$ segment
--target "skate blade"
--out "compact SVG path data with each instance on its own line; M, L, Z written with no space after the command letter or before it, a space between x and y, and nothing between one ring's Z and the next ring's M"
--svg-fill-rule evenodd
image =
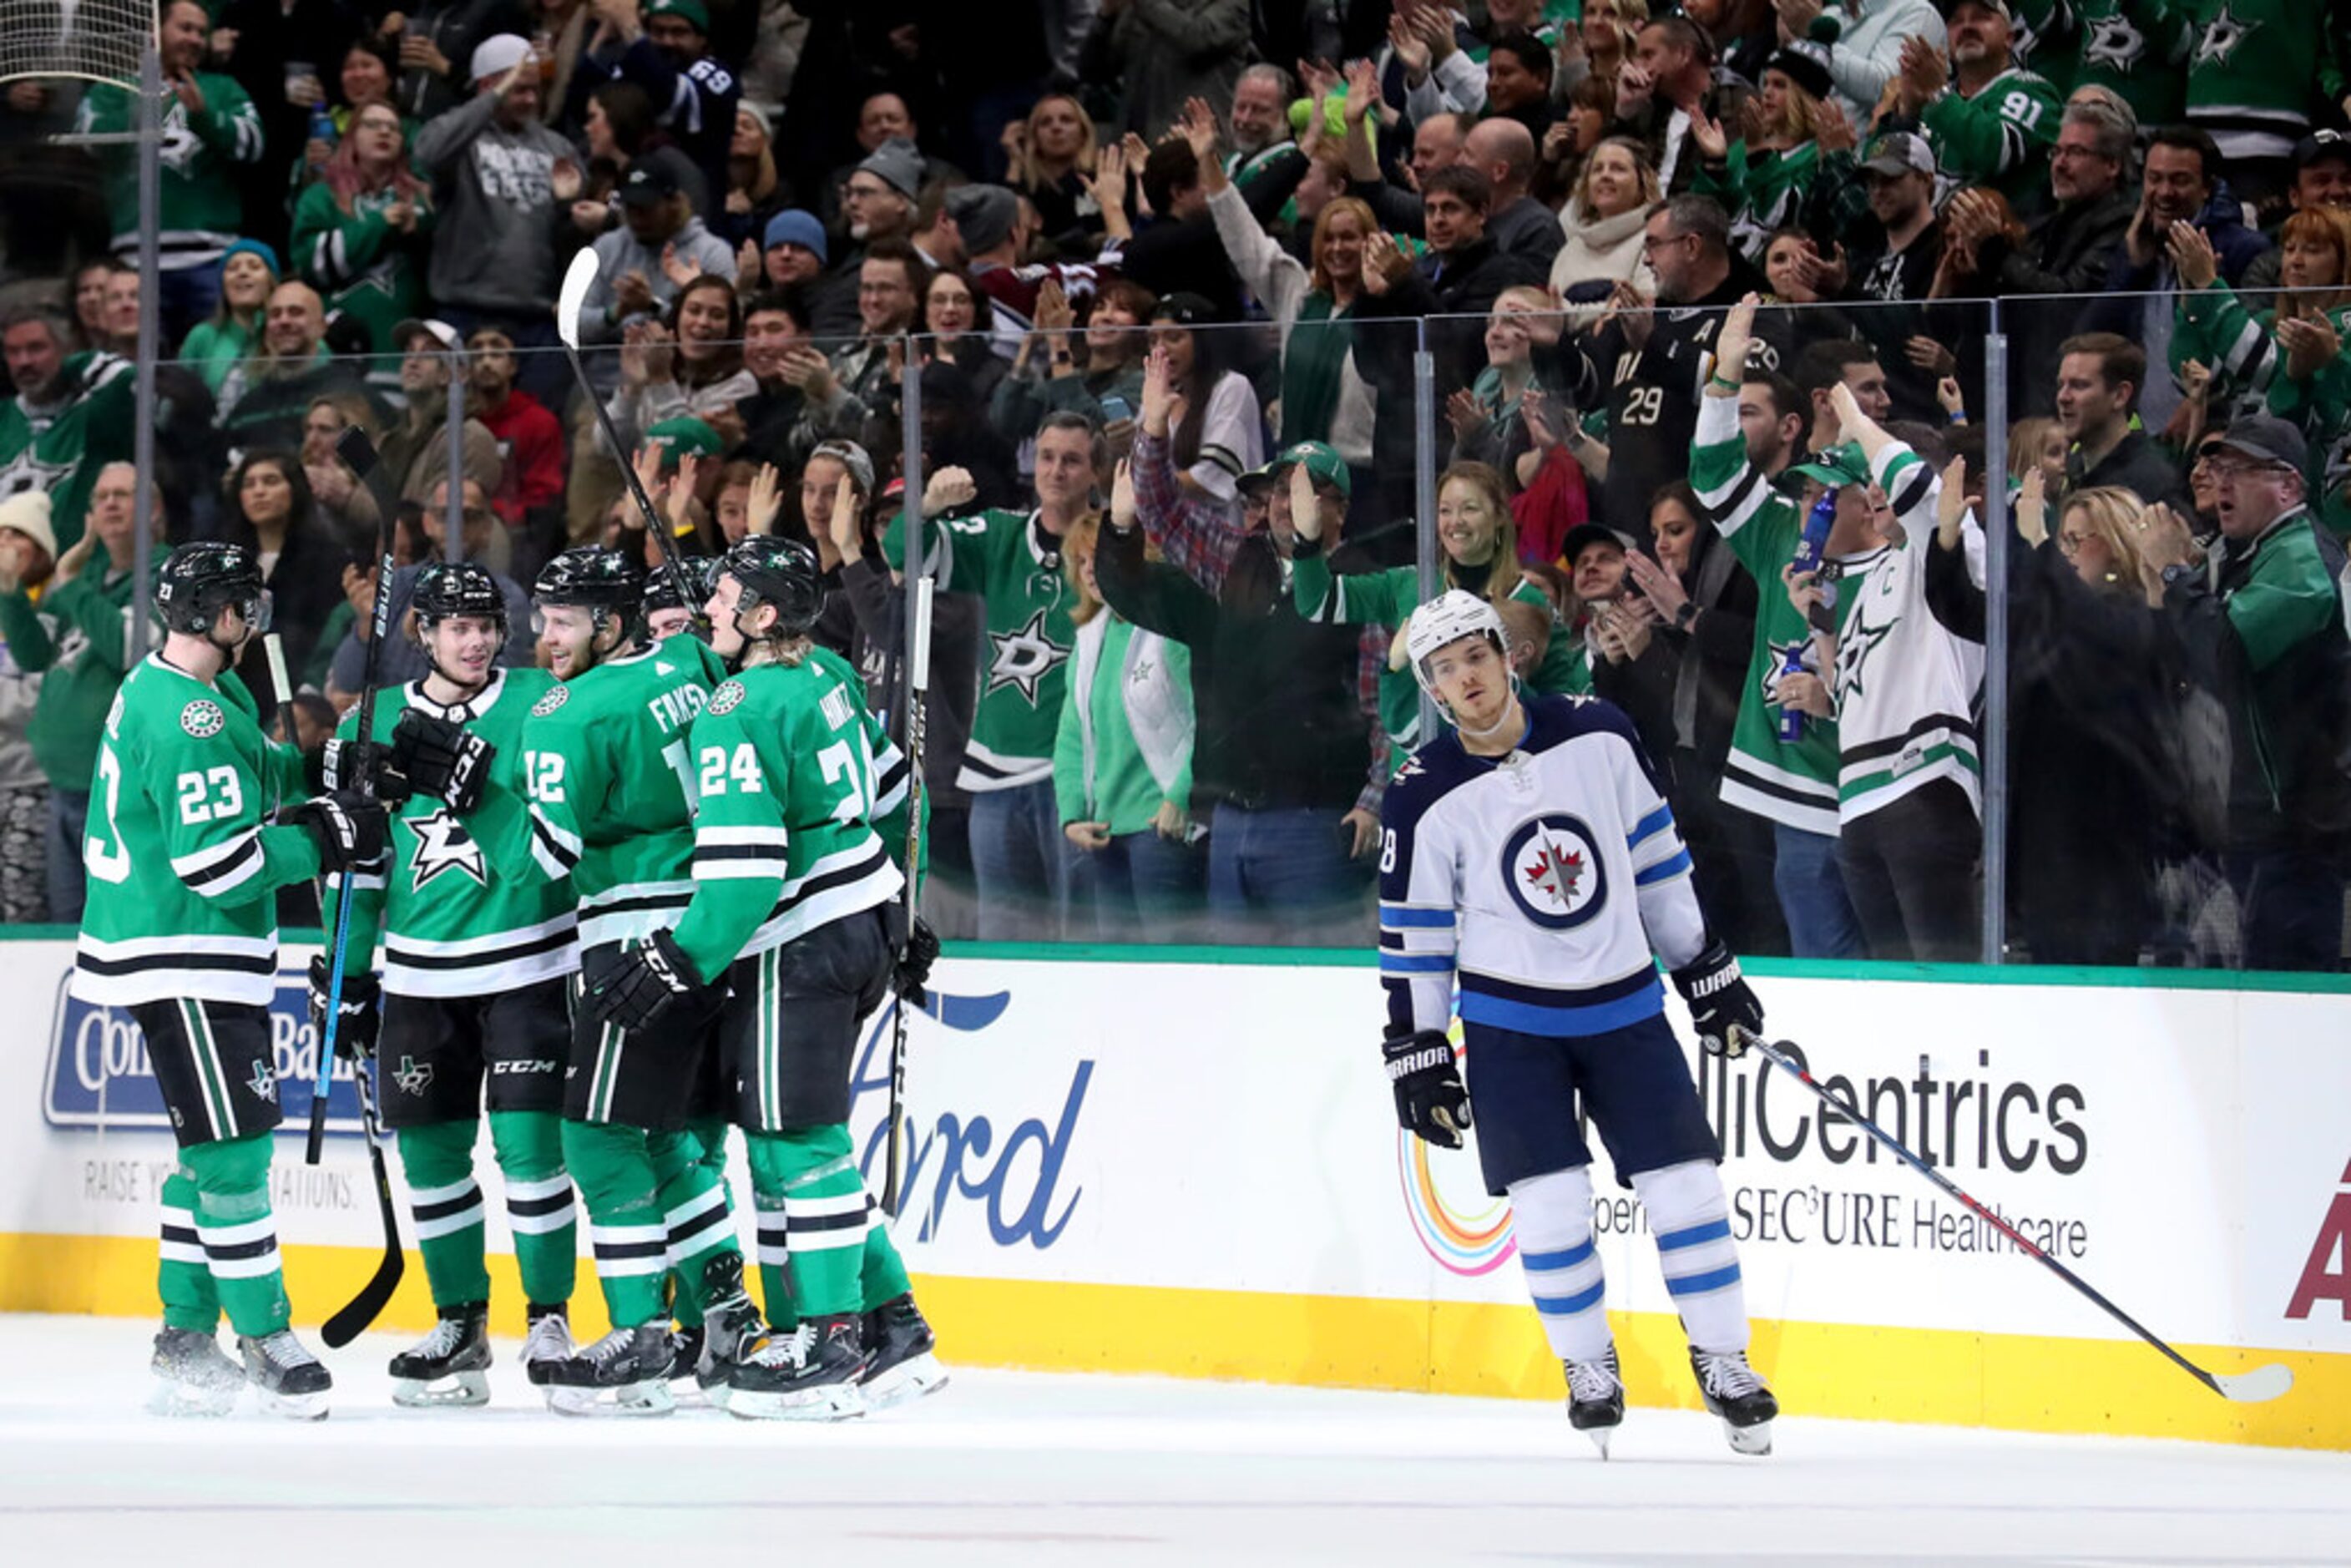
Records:
M1584 1428L1583 1435L1593 1444L1604 1462L1610 1458L1610 1447L1615 1428L1612 1427Z
M1724 1425L1727 1440L1734 1452L1749 1457L1766 1457L1772 1452L1771 1421L1768 1420L1745 1427L1735 1427L1726 1421Z
M859 1386L867 1410L879 1412L911 1403L946 1387L950 1379L947 1372L933 1354L927 1352L904 1362Z
M726 1406L729 1414L742 1419L832 1422L861 1417L869 1408L858 1386L852 1383L841 1383L790 1393L734 1389Z
M487 1405L489 1395L486 1374L478 1370L455 1373L437 1380L395 1379L392 1399L396 1406L407 1408L475 1407Z
M256 1388L260 1409L266 1414L294 1420L317 1421L325 1419L330 1413L330 1389L307 1394L290 1394L276 1393Z
M673 1414L676 1406L664 1379L653 1379L639 1384L611 1388L601 1388L574 1385L545 1385L549 1408L558 1415L582 1417L621 1417L636 1418L662 1416Z
M244 1385L241 1382L216 1385L194 1385L158 1375L145 1406L149 1414L162 1417L204 1419L224 1417L232 1413Z

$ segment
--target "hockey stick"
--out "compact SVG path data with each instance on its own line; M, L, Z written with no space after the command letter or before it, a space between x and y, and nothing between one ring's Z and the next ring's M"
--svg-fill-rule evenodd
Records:
M905 862L907 925L911 942L918 904L919 871L926 794L924 774L934 580L925 576L916 581L914 612L908 637L908 702L906 721L909 810ZM900 997L893 1013L884 1189L880 1203L885 1216L894 1221L902 1207L903 1115L909 1006L907 998Z
M2184 1371L2223 1397L2243 1403L2268 1402L2283 1396L2294 1385L2291 1369L2278 1363L2239 1375L2214 1374L2196 1365L2002 1218L1862 1114L1857 1109L1834 1096L1785 1052L1795 1048L1789 1041L1771 1042L1750 1037L1754 1050L1797 1079L1839 1115L1862 1128L1886 1149L2069 1284Z
M684 582L683 555L666 523L660 517L636 472L631 453L622 443L611 415L598 397L579 353L579 319L587 295L599 276L599 260L591 248L577 252L561 284L557 308L557 328L580 393L590 405L650 534L656 538L665 564ZM701 603L690 606L696 633L707 638L708 622Z
M377 450L366 434L355 426L345 428L336 445L337 456L365 483L379 512L379 570L371 614L371 632L365 650L356 731L362 739L371 736L381 650L389 634L392 580L396 570L396 497L380 469ZM328 1007L321 1039L306 1150L305 1164L316 1166L321 1158L350 924L351 899L347 873L345 896L339 903L331 951ZM361 791L372 798L372 779L362 778Z
M351 1301L326 1322L321 1335L329 1348L341 1348L375 1322L402 1279L405 1264L373 1090L372 1064L355 1062L353 1076L361 1102L363 1127L371 1155L385 1241L385 1253L375 1274ZM283 737L288 746L296 744L291 708L292 693L280 638L274 632L265 635L265 651L281 719ZM326 885L323 876L316 883L323 910Z

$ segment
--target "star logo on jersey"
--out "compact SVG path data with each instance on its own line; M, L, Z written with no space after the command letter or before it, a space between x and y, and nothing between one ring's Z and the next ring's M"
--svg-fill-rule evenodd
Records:
M1761 694L1767 701L1771 700L1772 689L1789 666L1791 658L1801 660L1808 669L1811 664L1809 640L1782 642L1767 640L1769 662L1761 673Z
M203 149L204 143L190 126L184 107L174 98L164 119L158 159L163 166L184 175Z
M1045 632L1046 612L1040 608L1023 626L1009 632L989 633L992 653L987 693L1015 686L1032 706L1037 703L1040 683L1069 656L1070 649L1053 642Z
M1840 633L1836 652L1837 685L1840 691L1857 697L1865 692L1866 673L1871 655L1889 638L1898 624L1898 612L1873 625L1868 601L1856 605L1852 620Z
M422 1095L430 1085L434 1075L432 1063L415 1063L413 1055L403 1055L399 1066L391 1074L395 1086L402 1093L413 1096Z
M50 494L62 487L73 475L75 464L44 462L37 455L34 445L30 443L0 470L0 500L9 499L18 495L35 491Z
M534 716L545 716L555 712L569 699L569 685L559 684L552 687L535 703L529 711Z
M1520 824L1507 839L1502 853L1501 873L1511 898L1530 919L1547 929L1562 930L1580 926L1597 915L1605 902L1605 869L1591 828L1573 814L1554 811L1541 814Z
M705 711L714 715L723 715L730 711L745 698L746 691L739 682L729 678L714 691Z
M462 872L480 886L487 886L486 855L461 821L444 808L438 808L426 816L411 820L408 824L414 834L412 892L420 892L446 872Z
M225 723L225 712L217 704L208 699L198 698L186 705L180 717L181 726L185 733L193 738L204 739L219 734Z
M2132 73L2143 56L2147 38L2126 16L2116 15L2092 20L2084 46L2084 59L2088 65L2126 75Z
M2224 4L2220 12L2208 23L2199 42L2192 64L2197 69L2209 65L2228 65L2236 52L2261 25L2259 21L2246 22L2236 17L2231 4Z
M246 1086L259 1099L272 1103L277 1101L277 1081L268 1062L257 1061L253 1064L252 1073Z

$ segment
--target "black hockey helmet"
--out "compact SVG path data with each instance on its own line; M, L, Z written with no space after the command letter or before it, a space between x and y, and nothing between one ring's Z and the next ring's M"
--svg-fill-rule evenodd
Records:
M414 586L413 601L420 633L444 619L458 616L482 617L492 621L503 630L507 622L507 608L505 597L490 570L471 559L455 562L433 561L421 570Z
M546 564L532 585L534 601L544 606L576 606L634 615L643 596L643 574L623 552L603 546L579 546L562 551Z
M233 542L205 541L184 544L172 550L158 570L154 601L166 631L197 636L209 634L222 609L234 605L241 607L247 623L256 631L266 630L266 597L258 557L248 546Z
M654 570L647 579L643 600L643 609L648 615L660 611L684 610L698 613L713 594L723 566L717 557L692 556Z
M814 624L825 600L820 568L815 550L802 540L773 536L747 536L731 547L723 559L723 572L737 579L742 589L737 617L765 604L777 609L778 619L769 637L804 636Z

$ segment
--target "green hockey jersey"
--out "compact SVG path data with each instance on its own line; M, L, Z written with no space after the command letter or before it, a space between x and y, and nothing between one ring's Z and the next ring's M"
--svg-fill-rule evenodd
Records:
M399 352L392 332L402 320L425 314L424 280L435 214L426 197L419 196L414 229L405 233L392 226L384 214L397 203L397 193L390 190L355 195L350 212L343 211L330 187L320 182L305 190L295 206L289 253L301 277L322 292L329 315L345 315L366 326L373 350L381 355Z
M907 762L866 705L862 687L851 666L828 650L813 649L799 665L758 664L719 685L692 731L699 810L695 824L692 904L675 928L676 940L705 980L714 980L737 958L767 951L831 922L888 902L904 885L882 825L904 810L908 790Z
M461 820L436 798L415 796L392 815L387 877L357 879L347 963L359 973L371 968L381 933L383 991L410 997L475 998L499 994L572 972L578 967L575 904L567 880L496 873L527 854L532 831L523 793L525 724L529 709L558 685L551 674L537 669L498 670L482 692L467 703L444 708L424 695L423 681L378 692L371 737L387 745L402 713L413 707L435 717L459 722L496 747L489 782L479 805ZM330 878L326 925L332 930L343 878ZM356 709L337 731L346 740L358 737Z
M2226 158L2284 157L2311 124L2312 110L2320 103L2338 103L2346 91L2341 58L2345 12L2340 0L2183 0L2192 38L2186 88L2186 118L2211 133Z
M2032 212L2047 204L2049 150L2055 143L2064 106L2052 82L2032 71L2013 67L1991 79L1971 97L1962 97L1954 88L1926 105L1919 119L1938 165L1946 174L1964 184L1989 184L2000 191L2018 212Z
M276 890L318 874L317 842L305 829L264 825L277 805L303 796L299 756L263 736L252 695L235 675L204 683L164 663L159 653L145 659L125 678L109 714L93 778L85 845L88 898L72 983L74 993L93 1003L120 1006L184 998L266 1006L275 995L277 966Z
M525 792L529 806L530 858L546 878L570 877L579 910L579 943L583 950L625 940L641 940L673 925L691 897L696 780L687 732L726 672L716 653L689 634L678 634L622 658L612 659L545 692L530 707L522 733Z
M2133 109L2141 126L2161 126L2179 121L2186 103L2187 65L2193 38L2185 0L2058 0L2025 10L2039 12L2029 18L2034 36L2028 62L2065 95L2083 86L2103 86L2116 92Z
M100 470L110 462L131 459L135 432L135 382L129 361L103 352L86 352L67 358L63 367L63 393L54 404L27 406L21 396L0 402L0 501L33 489L49 494L52 501L51 522L61 552L80 539L89 496Z
M987 648L981 673L981 689L957 785L971 792L987 792L1050 781L1059 718L1076 630L1069 613L1073 595L1062 569L1057 544L1044 537L1036 514L994 509L958 518L926 520L924 568L944 591L982 595ZM883 545L892 566L904 570L904 513L891 524Z
M1795 558L1803 523L1800 509L1750 465L1733 397L1708 397L1702 401L1690 458L1689 478L1710 520L1757 583L1774 587L1760 594L1755 639L1719 795L1726 804L1802 831L1831 836L1838 832L1839 737L1834 720L1806 716L1801 738L1790 743L1780 738L1781 708L1768 695L1792 652L1820 675L1805 619L1777 589L1782 570Z
M193 115L177 94L167 89L163 103L159 215L161 262L166 271L213 264L243 230L243 203L232 165L255 163L263 157L265 140L260 116L244 89L230 76L199 71L193 79L204 107ZM139 222L135 147L128 143L101 147L116 250L128 253L138 244ZM89 88L78 110L77 132L115 134L136 131L136 106L131 91L103 82Z

